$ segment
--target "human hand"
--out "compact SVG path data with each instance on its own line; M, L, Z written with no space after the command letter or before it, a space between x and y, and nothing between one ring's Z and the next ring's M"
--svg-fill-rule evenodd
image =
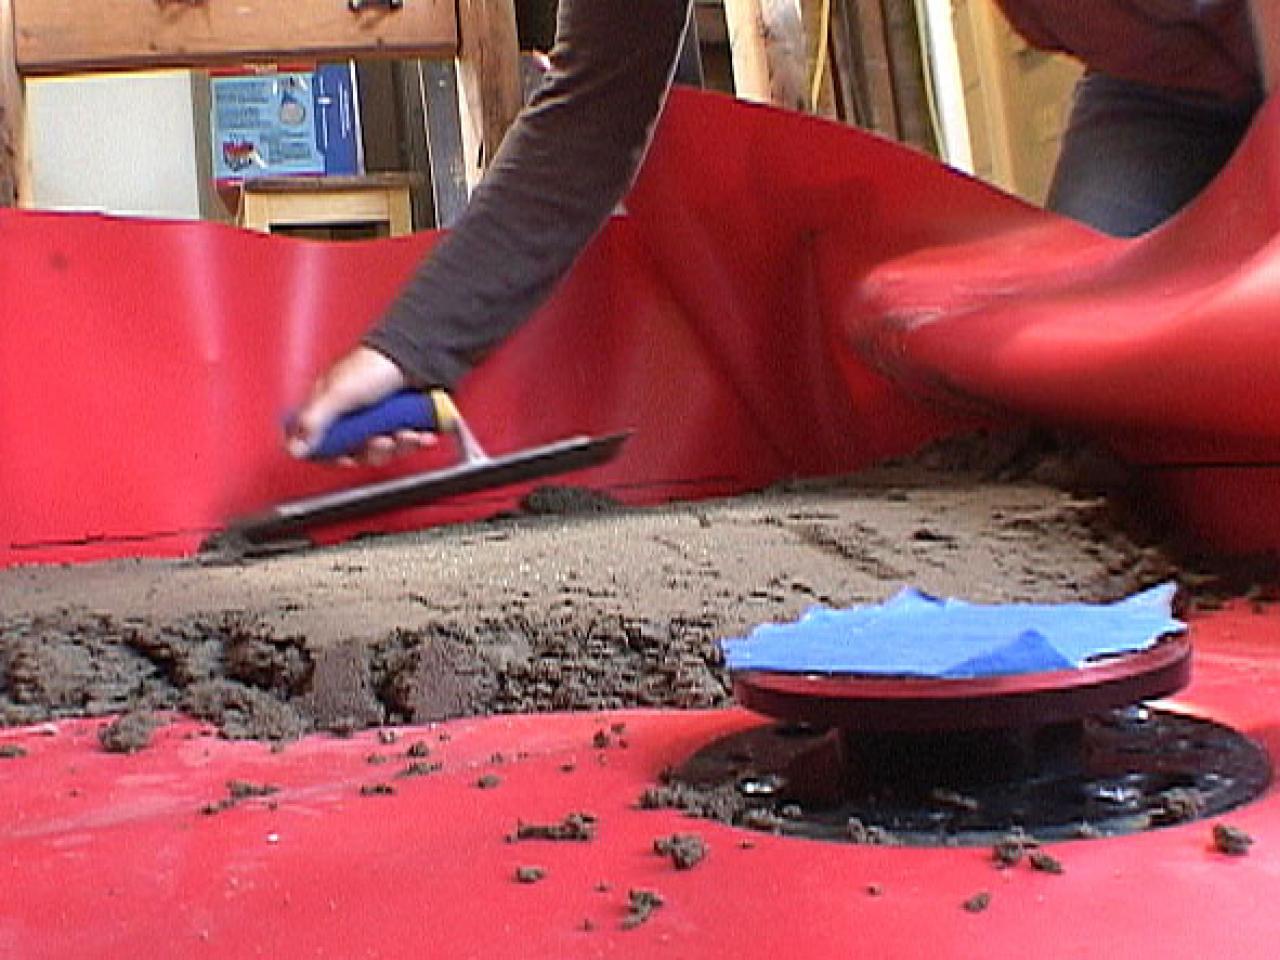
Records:
M393 361L377 351L360 345L338 361L316 381L309 399L289 425L286 442L289 453L300 460L306 458L333 422L339 417L377 402L406 386L406 378ZM341 465L380 465L400 455L433 445L436 441L435 434L401 429L394 434L372 437L360 452L333 461Z

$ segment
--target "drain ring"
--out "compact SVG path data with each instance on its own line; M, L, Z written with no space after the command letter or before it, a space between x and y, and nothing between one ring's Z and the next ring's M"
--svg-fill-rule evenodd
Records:
M1116 836L1218 815L1251 801L1264 791L1271 780L1271 764L1261 746L1219 722L1140 705L1097 715L1078 722L1027 729L857 733L773 724L737 733L707 745L669 775L667 782L690 795L738 793L734 822L809 839L947 846L992 843L1013 831L1044 840Z
M788 722L860 730L931 731L1039 726L1077 720L1103 711L1169 695L1183 688L1191 677L1191 641L1186 634L1166 636L1146 651L1091 661L1080 668L967 679L802 674L743 670L733 675L734 696L740 704L756 712Z

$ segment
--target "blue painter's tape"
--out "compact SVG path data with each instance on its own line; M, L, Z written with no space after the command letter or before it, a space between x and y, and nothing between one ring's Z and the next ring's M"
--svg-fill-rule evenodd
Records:
M968 678L1076 668L1098 657L1135 653L1153 646L1162 636L1184 632L1186 625L1171 615L1176 585L1164 584L1111 604L1018 604L984 605L931 597L909 588L882 604L840 609L813 607L794 623L761 625L745 637L721 641L729 669L801 673Z

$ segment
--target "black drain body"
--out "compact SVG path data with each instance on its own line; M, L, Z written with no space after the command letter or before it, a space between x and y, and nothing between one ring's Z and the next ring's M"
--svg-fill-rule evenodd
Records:
M791 725L771 725L732 735L708 745L670 775L670 781L694 791L737 789L750 823L764 823L786 834L818 839L932 845L988 844L1018 829L1043 840L1119 835L1221 814L1258 797L1270 782L1271 766L1265 751L1243 735L1217 722L1137 705L1102 713L1079 721L1039 727L929 733L813 729Z

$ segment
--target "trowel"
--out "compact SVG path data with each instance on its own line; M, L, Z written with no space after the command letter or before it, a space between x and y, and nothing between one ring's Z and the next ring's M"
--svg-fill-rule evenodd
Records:
M235 519L200 545L200 560L231 561L276 553L311 544L302 534L305 530L398 509L417 506L454 496L491 489L601 465L615 457L630 434L623 432L597 437L575 436L551 443L496 456L487 455L462 417L452 398L443 390L422 391L407 389L337 419L313 447L310 460L332 460L358 452L369 438L405 430L454 434L462 459L452 466L281 503L261 512Z

